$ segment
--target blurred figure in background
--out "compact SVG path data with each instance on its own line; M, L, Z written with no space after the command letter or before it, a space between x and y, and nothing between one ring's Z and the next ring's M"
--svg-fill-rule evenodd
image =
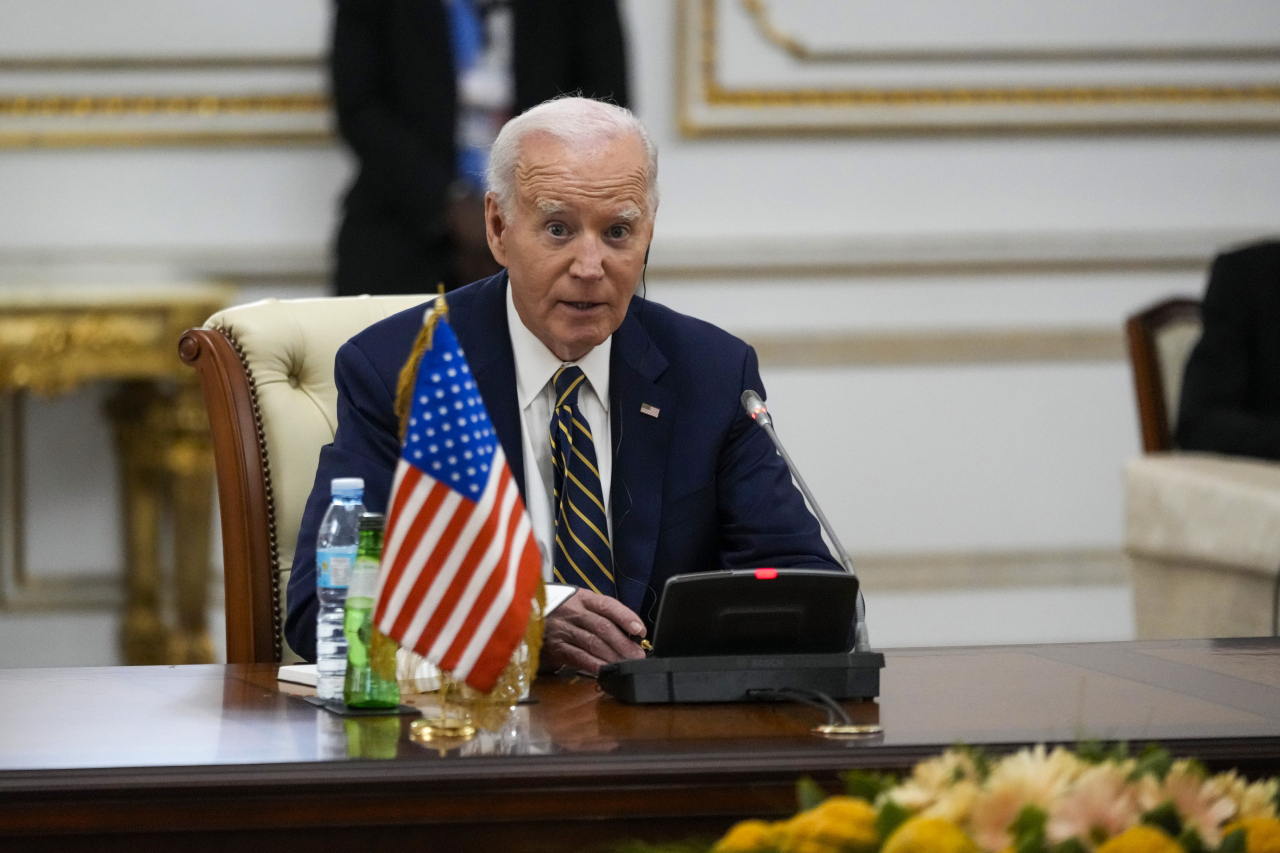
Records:
M1280 242L1267 242L1223 254L1215 260L1202 307L1203 334L1188 360L1181 394L1177 433L1178 446L1186 449L1280 460Z
M559 94L573 92L629 106L626 53L616 0L337 0L332 56L332 82L340 132L360 161L358 176L346 195L337 244L335 280L337 295L432 293L440 281L450 290L499 270L487 247L484 218L484 180L489 147L508 118Z

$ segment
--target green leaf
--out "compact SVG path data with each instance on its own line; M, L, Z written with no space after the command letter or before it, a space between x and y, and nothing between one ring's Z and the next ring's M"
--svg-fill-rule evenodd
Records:
M611 845L607 849L612 853L709 853L715 842L701 838L689 838L681 841L659 842L654 843L635 840L629 840L621 841Z
M887 799L881 806L877 814L876 823L877 832L882 844L900 826L911 817L911 813L906 809L891 799Z
M1136 765L1130 776L1130 780L1134 781L1146 775L1150 775L1161 781L1166 777L1173 763L1172 755L1164 748L1153 743L1147 745L1139 757Z
M1246 832L1244 828L1238 828L1225 836L1221 844L1218 849L1217 853L1246 853Z
M1052 853L1089 853L1089 848L1082 842L1078 839L1073 837L1061 842L1052 849Z
M1047 850L1045 836L1045 828L1047 821L1047 813L1035 805L1026 805L1019 813L1017 817L1011 825L1010 830L1014 837L1014 847L1017 853L1043 853Z
M1129 755L1129 750L1127 742L1119 741L1109 744L1103 741L1095 740L1083 740L1078 743L1075 750L1077 757L1090 764L1102 764L1110 761L1121 762L1127 759Z
M1167 801L1142 816L1142 823L1160 828L1176 839L1181 835L1182 829L1181 819L1172 801Z
M798 810L802 812L813 809L827 799L828 795L825 789L809 776L802 776L797 780L796 791Z
M957 742L952 749L968 757L973 763L979 782L985 781L991 772L991 762L989 756L980 748ZM958 778L952 781L961 781Z
M1182 848L1188 853L1208 853L1208 850L1196 828L1187 826L1177 837L1177 841Z
M842 778L848 795L874 803L881 794L888 791L897 784L897 778L893 774L862 770L852 770L843 774Z

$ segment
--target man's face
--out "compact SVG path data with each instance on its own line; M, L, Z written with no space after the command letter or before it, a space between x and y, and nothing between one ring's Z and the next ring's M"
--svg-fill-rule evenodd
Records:
M653 217L647 209L646 153L640 140L628 134L586 149L574 149L544 134L533 133L523 141L516 169L515 198L510 217L503 214L493 193L486 195L487 240L495 259L508 269L514 306L524 325L561 360L577 361L620 327L641 272L653 229Z

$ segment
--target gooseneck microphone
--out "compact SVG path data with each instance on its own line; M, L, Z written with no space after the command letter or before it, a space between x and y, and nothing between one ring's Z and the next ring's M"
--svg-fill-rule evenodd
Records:
M754 390L748 389L741 395L741 404L749 416L762 427L773 443L830 540L844 569L851 575L856 576L852 561L794 463L777 435L764 402ZM870 650L869 637L865 619L865 607L862 591L860 586L856 608L855 651L866 651Z

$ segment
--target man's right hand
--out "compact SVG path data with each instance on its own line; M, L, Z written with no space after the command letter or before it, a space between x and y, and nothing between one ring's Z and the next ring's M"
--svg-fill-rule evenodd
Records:
M615 599L584 589L580 589L547 617L541 654L542 668L553 671L566 665L596 676L603 665L621 660L644 658L644 651L632 637L644 637L646 630L639 616Z

